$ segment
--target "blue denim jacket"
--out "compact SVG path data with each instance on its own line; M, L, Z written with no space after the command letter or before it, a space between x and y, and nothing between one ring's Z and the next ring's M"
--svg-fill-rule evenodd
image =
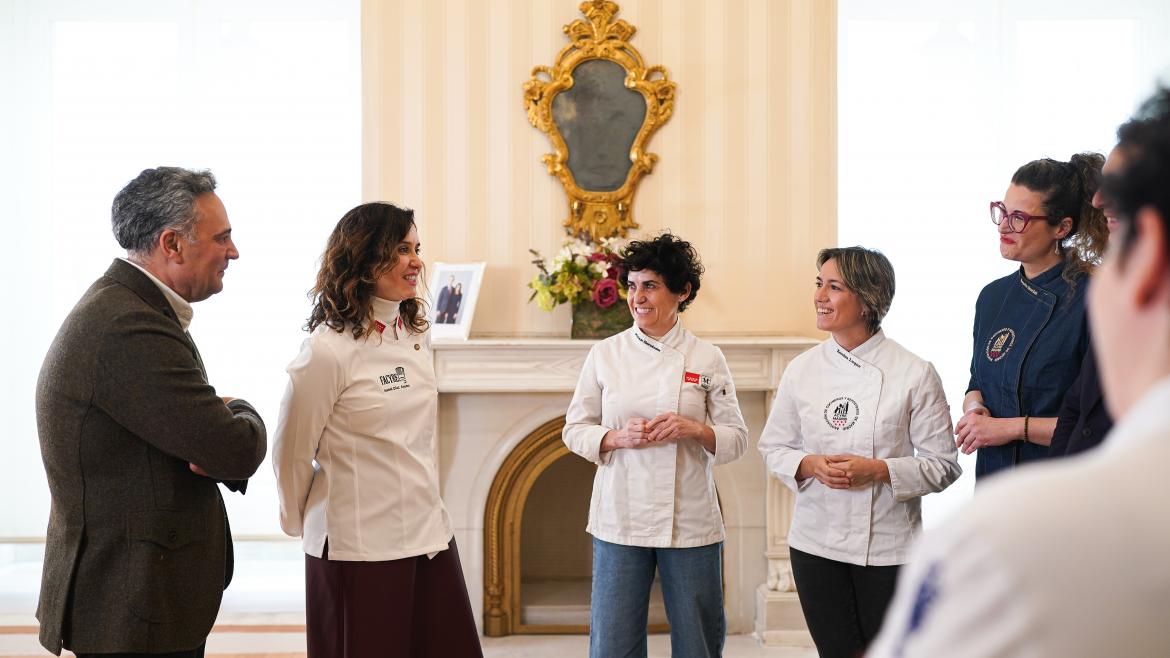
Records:
M1062 263L1029 280L1022 270L992 282L981 291L977 301L973 335L974 342L968 391L979 390L992 417L1058 417L1063 396L1077 375L1089 341L1084 302L1089 280L1085 275L1078 276L1073 291L1061 275L1065 267ZM1002 446L983 447L977 451L976 479L1024 462L1045 458L1048 454L1048 447L1014 441Z

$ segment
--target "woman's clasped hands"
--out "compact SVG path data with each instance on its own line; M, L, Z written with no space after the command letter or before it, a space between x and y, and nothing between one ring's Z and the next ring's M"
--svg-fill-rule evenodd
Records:
M832 489L847 489L866 486L876 481L889 482L889 470L884 460L867 458L849 454L835 454L833 455L808 455L803 458L798 466L796 480L802 481L811 477Z
M704 424L673 412L667 412L650 419L635 417L628 419L624 428L608 431L603 439L602 452L620 448L634 448L683 439L702 439L710 428Z

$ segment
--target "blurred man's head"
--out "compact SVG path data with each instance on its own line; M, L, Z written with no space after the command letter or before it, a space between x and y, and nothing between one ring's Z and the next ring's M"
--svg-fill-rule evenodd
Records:
M230 261L239 257L231 237L231 227L223 204L215 193L216 181L210 171L193 171L175 167L161 167L143 171L116 195L112 208L113 232L120 245L127 250L129 258L144 267L189 302L201 301L222 290L225 271Z
M1115 214L1119 226L1089 293L1094 344L1097 351L1105 397L1113 417L1121 417L1154 383L1170 374L1170 89L1161 89L1143 105L1135 117L1120 128L1118 150L1123 154L1120 171L1105 175L1104 192L1105 205Z

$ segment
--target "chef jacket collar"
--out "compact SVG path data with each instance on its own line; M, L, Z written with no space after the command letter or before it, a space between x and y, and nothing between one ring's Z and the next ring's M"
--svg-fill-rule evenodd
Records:
M864 364L868 364L868 356L876 351L877 349L885 340L884 331L879 328L875 334L851 351L846 350L836 342L834 338L830 335L828 342L834 353L845 362L857 368L862 368Z
M1108 440L1102 444L1101 450L1111 452L1123 452L1136 450L1137 445L1150 440L1165 440L1165 426L1166 410L1170 405L1170 377L1163 377L1147 390L1145 394L1134 403L1126 414L1119 419L1109 434Z
M1047 289L1050 289L1051 285L1059 280L1063 273L1065 266L1065 261L1061 262L1045 271L1030 279L1024 275L1023 265L1019 268L1018 273L1020 282L1024 284L1029 284Z
M374 297L372 298L373 316L374 320L380 322L387 328L398 326L400 302ZM383 335L393 337L395 333L389 330Z
M683 326L680 318L676 318L676 322L672 328L660 339L650 337L643 332L635 324L633 328L635 334L635 338L642 344L649 348L659 352L665 347L678 351L683 341Z

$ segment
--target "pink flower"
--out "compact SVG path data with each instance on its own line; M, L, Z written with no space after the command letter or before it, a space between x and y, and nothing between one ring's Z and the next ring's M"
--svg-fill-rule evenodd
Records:
M613 279L605 278L597 281L594 286L592 292L592 301L599 307L604 309L612 306L618 301L619 297L617 283Z
M607 254L600 252L593 252L589 257L590 262L596 262L610 259Z

